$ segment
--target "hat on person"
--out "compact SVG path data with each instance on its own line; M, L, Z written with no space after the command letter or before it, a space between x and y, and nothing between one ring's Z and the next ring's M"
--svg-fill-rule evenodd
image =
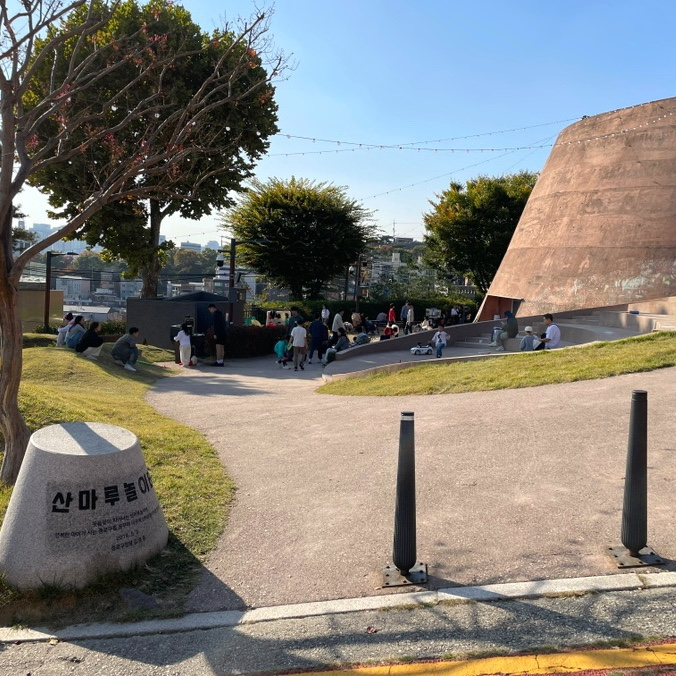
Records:
M533 330L532 326L526 326L524 330L527 332L532 332Z

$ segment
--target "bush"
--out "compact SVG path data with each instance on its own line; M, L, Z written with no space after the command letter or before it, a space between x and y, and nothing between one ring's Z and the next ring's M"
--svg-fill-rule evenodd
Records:
M55 325L39 325L34 328L33 333L41 334L45 334L56 335L58 332L58 327Z
M121 321L106 321L101 323L101 335L113 335L120 336L126 333L127 330L125 322Z

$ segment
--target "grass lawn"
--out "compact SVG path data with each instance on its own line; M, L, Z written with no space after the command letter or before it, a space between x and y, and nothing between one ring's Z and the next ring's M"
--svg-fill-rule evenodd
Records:
M31 431L56 423L78 421L103 422L124 427L137 435L170 531L169 546L140 569L106 577L84 590L46 588L18 593L0 586L0 623L7 625L22 624L37 620L65 623L99 620L126 620L143 614L129 608L118 594L121 587L133 587L158 599L158 606L142 617L180 614L185 596L192 586L199 562L213 547L224 526L227 508L234 490L214 450L199 433L159 414L145 400L145 393L156 380L170 375L168 369L154 364L159 361L173 361L173 353L149 346L142 346L142 360L149 363L137 365L138 373L127 371L114 364L109 354L113 344L107 343L98 361L84 359L68 348L44 347L25 348L20 400L22 412ZM0 490L0 517L4 517L12 487L2 486Z
M652 370L676 365L676 332L660 332L616 341L597 343L573 349L544 351L495 357L462 363L427 363L391 373L381 373L331 382L318 388L318 393L348 396L394 396L440 394L528 387L549 384L604 378L617 375Z

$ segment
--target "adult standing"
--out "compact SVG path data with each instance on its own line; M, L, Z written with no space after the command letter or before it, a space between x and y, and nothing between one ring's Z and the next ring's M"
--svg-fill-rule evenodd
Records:
M305 322L304 317L300 314L297 306L291 306L290 311L290 315L288 319L288 325L289 333L298 323L302 324Z
M394 324L396 321L396 317L395 304L391 303L389 307L387 318L387 322L390 324Z
M224 355L227 330L227 326L224 314L215 304L211 303L208 307L208 311L212 314L212 321L216 350L216 360L210 364L211 366L224 367Z
M559 345L561 338L561 333L559 327L554 323L552 314L546 313L543 318L546 328L545 333L541 335L540 344L535 347L535 350L540 350L547 349L545 350L555 349Z
M315 350L317 351L318 358L321 363L324 352L324 346L328 339L328 329L320 317L320 315L316 315L315 319L310 325L308 331L310 335L310 345L308 359L308 363L311 364Z
M326 304L323 304L321 312L321 321L328 327L329 324L330 312Z
M400 313L400 317L401 321L405 324L406 322L409 309L410 301L407 300L403 306L402 307Z
M343 317L344 310L340 309L335 315L333 320L332 327L333 336L332 337L334 342L338 340L339 336L341 330L344 330L344 326Z
M405 320L404 333L405 335L409 334L413 332L413 327L415 319L414 313L414 309L411 303L407 301L407 311Z
M293 348L293 354L294 370L298 372L298 366L300 365L301 370L304 370L304 362L306 351L307 332L304 326L300 322L291 330L291 337Z

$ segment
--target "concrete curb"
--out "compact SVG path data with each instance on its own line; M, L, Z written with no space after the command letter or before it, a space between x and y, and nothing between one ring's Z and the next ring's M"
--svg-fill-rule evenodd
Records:
M11 643L58 640L65 641L100 639L175 633L231 627L244 624L397 608L411 608L448 603L489 602L559 595L646 589L676 586L676 572L641 574L635 573L552 580L541 580L468 587L457 587L437 590L335 600L258 608L246 611L226 611L190 614L180 618L142 621L135 623L106 623L74 626L54 631L46 629L0 628L0 643Z

